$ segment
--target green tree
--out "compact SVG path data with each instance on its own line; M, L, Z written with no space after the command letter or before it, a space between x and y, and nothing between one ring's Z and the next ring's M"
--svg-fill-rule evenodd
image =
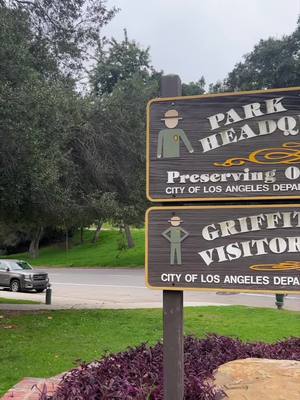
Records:
M238 63L223 82L218 82L214 85L210 85L210 91L233 91L263 89L296 86L300 85L300 19L294 32L279 39L271 38L264 40L260 40L259 42L250 53L244 56L244 61Z
M124 227L128 241L128 247L132 247L133 243L130 232L129 225L141 224L144 218L144 213L146 205L145 193L145 110L147 101L158 93L158 85L157 80L149 78L145 83L145 77L138 74L129 79L120 81L110 94L103 95L94 99L94 106L89 121L91 128L86 133L83 146L85 157L85 167L90 172L84 176L89 183L89 193L109 193L114 194L114 204L111 209L112 213L109 219ZM100 215L104 216L103 207L99 207L100 214L97 220L103 220Z
M119 42L113 38L108 42L103 42L101 47L99 48L97 56L97 62L95 67L91 74L91 81L93 93L100 95L112 92L117 83L132 78L137 73L146 80L151 74L155 74L154 69L150 66L149 48L145 49L141 48L135 41L131 41L128 39L126 30L124 30L124 39L120 42Z
M62 216L71 208L72 189L74 178L72 163L69 156L68 140L72 132L75 117L72 101L77 101L71 96L67 99L65 90L53 85L48 86L35 81L18 89L17 103L15 90L2 92L0 87L0 101L1 136L0 145L2 157L0 163L1 176L0 181L1 193L0 210L3 221L8 218L12 221L26 222L32 237L30 251L32 255L36 255L39 243L44 227L57 224Z
M182 85L182 94L183 96L187 96L200 95L205 93L205 80L203 76L197 81L195 82L189 82L188 84L184 83Z
M1 7L0 12L0 149L1 153L0 166L0 219L14 227L17 223L27 226L29 236L31 240L30 251L34 257L37 253L40 239L45 227L56 224L63 211L67 212L71 207L72 189L75 179L72 166L69 143L77 125L80 124L79 98L70 85L66 85L66 80L60 80L60 70L53 68L53 55L49 54L49 65L44 57L43 73L36 68L35 53L31 51L35 44L35 37L31 30L27 15L23 11ZM48 65L48 72L57 78L52 80L46 78Z
M92 211L93 222L96 224L95 234L92 240L93 243L97 243L99 239L100 234L103 223L107 221L113 221L114 215L118 205L116 199L116 194L108 192L101 193L101 192L92 193L88 195L86 200L90 210Z
M37 58L37 68L43 67L43 54L52 55L55 65L58 64L62 70L67 74L75 72L82 68L85 61L93 57L98 46L101 41L101 30L114 16L118 10L114 7L108 8L105 0L50 0L0 0L0 7L17 11L23 11L28 17L30 24L30 29L34 37L34 46L32 49ZM43 72L43 68L39 69Z
M158 85L160 73L155 72L150 63L149 50L140 48L134 41L129 41L125 31L125 38L120 42L112 39L105 48L100 51L97 63L91 75L92 95L93 106L89 118L89 129L87 129L84 143L86 164L89 168L90 192L99 193L109 193L115 196L111 219L125 230L128 247L134 247L129 225L142 224L146 205L145 194L145 112L147 101L158 95Z

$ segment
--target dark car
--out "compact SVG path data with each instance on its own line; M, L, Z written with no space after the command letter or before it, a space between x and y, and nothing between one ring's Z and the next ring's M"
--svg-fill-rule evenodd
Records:
M49 285L49 281L48 274L44 272L33 269L26 261L16 260L0 259L0 287L9 287L11 291L16 292L24 290L35 290L38 292L43 292Z

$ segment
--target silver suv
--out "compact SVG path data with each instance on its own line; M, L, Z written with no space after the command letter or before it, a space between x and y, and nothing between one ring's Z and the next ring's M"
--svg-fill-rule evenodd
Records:
M44 272L33 269L26 261L18 260L14 260L0 259L0 287L9 287L13 292L17 292L23 290L35 290L38 292L43 292L49 285L49 281L48 274Z

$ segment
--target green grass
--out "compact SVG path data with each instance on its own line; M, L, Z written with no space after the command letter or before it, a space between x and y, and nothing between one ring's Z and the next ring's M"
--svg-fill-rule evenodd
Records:
M61 267L140 267L144 265L144 229L131 229L135 243L135 248L119 251L118 244L122 237L118 230L106 230L101 232L99 241L96 244L92 243L93 231L85 231L84 240L84 244L79 244L78 234L73 238L71 247L67 253L63 244L55 245L40 248L40 256L34 260L29 257L28 253L21 253L12 255L8 258L24 259L34 266Z
M0 371L0 395L25 376L38 377L49 377L70 369L75 365L75 361L79 359L87 361L98 359L106 352L118 352L124 350L129 346L135 346L143 342L153 344L162 338L162 310L101 310L63 311L20 313L2 313L3 318L0 318L0 352L1 356ZM300 326L300 313L296 312L235 306L233 307L213 307L185 308L185 334L193 334L201 337L208 333L214 333L237 337L245 341L256 341L273 342L293 336L299 336Z
M11 299L0 297L0 304L40 304L40 302L28 300L23 300Z

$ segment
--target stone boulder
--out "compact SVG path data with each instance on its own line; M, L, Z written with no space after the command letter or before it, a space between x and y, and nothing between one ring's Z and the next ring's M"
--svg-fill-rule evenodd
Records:
M214 372L215 381L215 385L228 395L223 399L234 400L293 400L300 399L300 361L284 360L271 360L267 359L247 358L249 359L236 360L222 365Z

